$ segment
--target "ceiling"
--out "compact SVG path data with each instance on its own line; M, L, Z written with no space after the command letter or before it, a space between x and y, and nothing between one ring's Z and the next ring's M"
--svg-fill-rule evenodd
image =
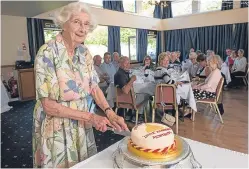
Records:
M56 9L66 5L74 1L68 1L1 1L1 15L21 16L26 17L33 17L40 14Z

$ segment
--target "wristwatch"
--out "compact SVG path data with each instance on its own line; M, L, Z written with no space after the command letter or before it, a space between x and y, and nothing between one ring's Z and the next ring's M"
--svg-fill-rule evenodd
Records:
M105 109L104 111L105 115L108 110L113 110L109 107Z

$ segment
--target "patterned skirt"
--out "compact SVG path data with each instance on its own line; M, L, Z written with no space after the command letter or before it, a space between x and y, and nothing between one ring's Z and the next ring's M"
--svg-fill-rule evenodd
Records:
M209 92L204 90L194 89L193 91L195 99L197 100L204 99L208 99L215 98L216 97L216 93L214 92Z

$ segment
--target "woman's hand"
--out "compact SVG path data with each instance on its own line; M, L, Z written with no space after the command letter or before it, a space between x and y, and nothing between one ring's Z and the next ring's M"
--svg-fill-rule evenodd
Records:
M113 127L113 126L107 118L99 115L93 114L92 115L92 116L90 120L90 121L95 129L99 131L104 132L107 130L107 125L111 127Z
M114 112L111 110L109 110L106 115L107 115L108 118L110 122L114 127L113 128L119 131L126 130L124 131L129 131L129 130L123 118L119 116Z

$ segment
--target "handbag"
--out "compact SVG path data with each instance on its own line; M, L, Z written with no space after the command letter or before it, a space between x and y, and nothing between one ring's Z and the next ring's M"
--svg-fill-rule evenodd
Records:
M175 122L175 117L171 115L164 113L163 118L162 116L161 122L162 122L167 125L169 126L173 126Z

